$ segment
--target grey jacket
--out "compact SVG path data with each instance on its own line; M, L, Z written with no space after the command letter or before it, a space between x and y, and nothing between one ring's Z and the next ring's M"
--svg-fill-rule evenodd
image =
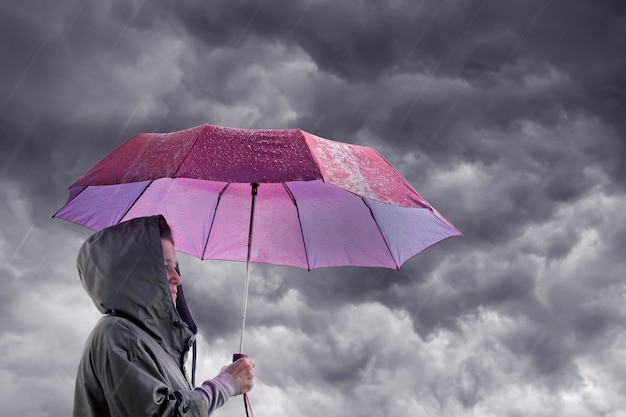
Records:
M77 265L82 284L100 312L104 313L87 340L79 367L75 388L74 417L109 416L208 416L231 396L239 394L239 389L235 380L225 371L193 390L185 374L184 365L188 350L195 337L189 324L190 316L183 320L179 312L186 304L180 292L177 301L178 308L173 305L167 282L160 239L157 215L131 220L103 230L91 236L83 245L78 254Z

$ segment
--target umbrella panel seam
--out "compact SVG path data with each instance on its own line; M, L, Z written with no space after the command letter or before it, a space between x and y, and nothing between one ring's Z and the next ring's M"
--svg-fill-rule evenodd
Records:
M118 224L128 213L142 196L151 185L153 184L154 180L150 180L150 181L137 196L124 212L119 218L117 221Z
M365 198L361 197L360 198L368 209L373 220L375 225L384 241L390 256L396 266L396 270L400 269L398 262L395 258L388 241L380 226L376 217L372 209L368 203L367 202Z
M71 194L72 186L69 187L70 193L70 195L67 200L63 207L60 208L52 217L52 218L56 218L59 214L69 203L75 199L89 187L87 186L76 186L74 187L79 187L83 188L79 191L73 196Z
M181 160L180 164L177 168L176 171L173 176L174 178L178 177L178 174L181 169L185 163L189 155L197 142L200 135L204 130L206 125L202 125L202 126L196 133L194 137L189 146L185 155Z

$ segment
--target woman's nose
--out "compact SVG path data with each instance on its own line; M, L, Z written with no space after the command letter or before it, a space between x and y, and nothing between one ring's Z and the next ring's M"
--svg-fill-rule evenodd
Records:
M169 280L170 284L175 285L181 285L182 283L182 278L175 269L170 275Z

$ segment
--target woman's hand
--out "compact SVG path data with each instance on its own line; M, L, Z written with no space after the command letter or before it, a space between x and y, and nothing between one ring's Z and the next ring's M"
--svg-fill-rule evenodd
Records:
M255 376L254 368L256 364L254 360L247 358L241 358L226 367L223 370L232 376L236 381L242 394L249 392L254 387L254 374Z

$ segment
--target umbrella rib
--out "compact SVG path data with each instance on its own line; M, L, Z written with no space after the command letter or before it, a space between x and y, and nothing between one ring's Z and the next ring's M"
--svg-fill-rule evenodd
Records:
M150 180L149 182L138 195L134 200L123 213L119 218L117 221L118 223L123 219L142 196L145 192L152 184L155 180Z
M307 271L311 270L310 266L307 246L304 237L299 209L295 198L293 194L285 182L281 182L288 195L292 201L295 207L298 218L298 226L299 224L302 240L307 266Z
M400 270L400 266L394 257L390 247L389 243L386 238L379 225L375 215L370 206L364 197L360 197L363 202L369 210L370 214L372 217L377 228L378 228L379 232L383 239L388 250L390 256L396 265L396 270Z
M200 259L204 259L204 255L206 251L208 244L209 239L211 234L215 219L217 212L218 207L220 203L222 196L227 189L231 183L229 181L220 192L217 199L215 206L215 208L207 236L204 245L202 253L200 257Z
M63 207L62 207L51 217L54 218L55 218L64 207L80 195L84 190L88 188L88 186L79 186L83 188L75 194L72 198L71 195L71 191L72 187L70 185L70 196Z

